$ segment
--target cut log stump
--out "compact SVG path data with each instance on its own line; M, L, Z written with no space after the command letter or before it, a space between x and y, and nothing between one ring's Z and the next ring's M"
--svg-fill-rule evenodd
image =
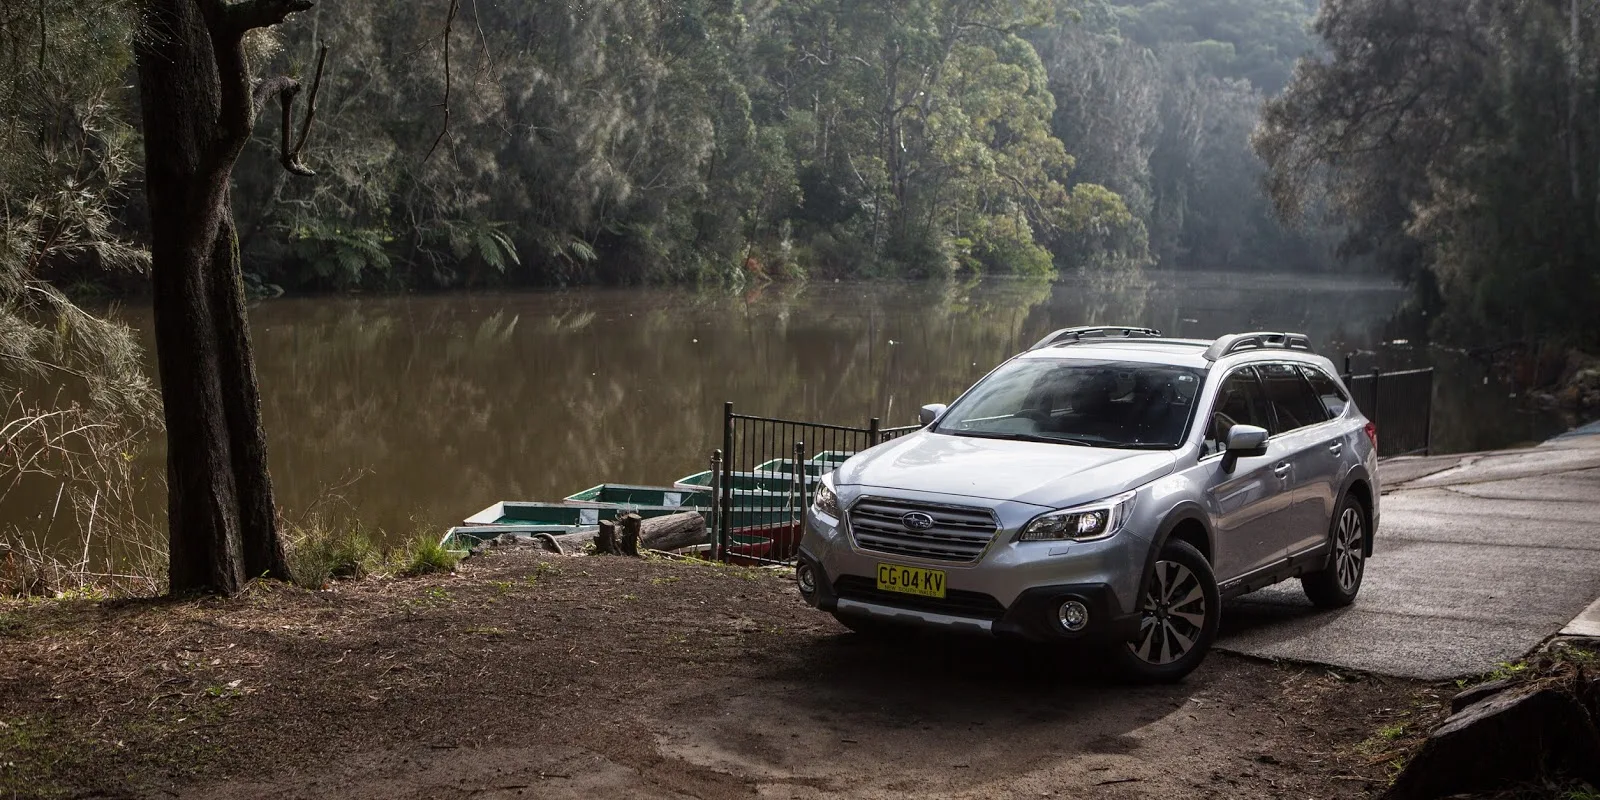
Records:
M618 526L621 532L620 541L620 554L636 557L640 556L640 544L642 519L637 513L627 513L618 518Z
M599 529L596 539L596 553L601 554L616 554L620 552L619 547L617 526L615 522L610 520L606 520L599 523Z

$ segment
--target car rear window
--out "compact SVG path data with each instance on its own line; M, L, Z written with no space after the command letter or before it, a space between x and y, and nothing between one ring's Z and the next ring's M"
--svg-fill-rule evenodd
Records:
M1328 411L1296 364L1269 363L1257 365L1268 398L1272 404L1275 414L1275 422L1272 432L1276 434L1327 421Z
M1342 416L1349 402L1349 397L1339 384L1318 368L1302 365L1300 368L1329 414L1330 418Z

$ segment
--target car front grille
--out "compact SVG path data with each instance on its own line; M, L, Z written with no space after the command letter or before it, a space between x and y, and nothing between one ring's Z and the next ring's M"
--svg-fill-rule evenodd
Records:
M861 550L953 562L972 562L980 556L998 531L995 519L988 509L866 497L855 503L847 513L847 524L856 544ZM925 530L915 530L904 523L905 518L912 513L926 514L934 524Z
M977 619L996 620L1004 616L1005 610L998 600L988 594L958 590L948 590L945 598L923 597L879 590L874 580L866 577L845 575L838 578L834 585L835 591L840 598L868 602L880 605Z

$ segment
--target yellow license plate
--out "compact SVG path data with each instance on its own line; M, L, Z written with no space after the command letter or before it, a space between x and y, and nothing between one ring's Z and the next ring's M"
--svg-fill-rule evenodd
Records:
M945 598L946 577L943 571L880 563L877 567L877 588L881 590L937 598Z

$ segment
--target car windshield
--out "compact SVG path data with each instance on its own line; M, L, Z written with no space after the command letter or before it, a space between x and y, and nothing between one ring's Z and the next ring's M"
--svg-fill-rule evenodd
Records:
M1203 370L1162 364L1045 358L1023 358L1005 364L973 388L941 417L934 431L951 435L1053 442L1103 447L1168 449L1177 446L1183 438L1203 376Z

